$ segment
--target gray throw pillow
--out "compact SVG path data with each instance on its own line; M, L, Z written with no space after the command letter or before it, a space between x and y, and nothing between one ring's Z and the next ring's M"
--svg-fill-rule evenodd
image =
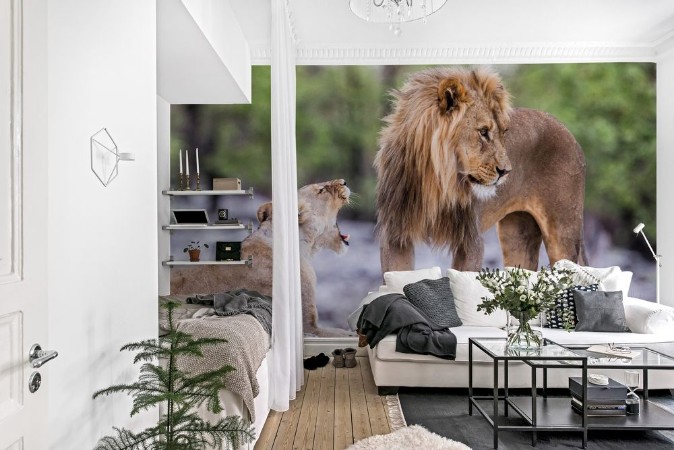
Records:
M434 280L427 279L414 283L407 284L403 288L405 295L412 304L423 312L438 325L444 327L457 327L462 325L455 306L454 297L450 288L449 279L446 277Z
M576 305L578 320L575 330L580 331L609 332L627 332L631 330L627 327L622 295L621 291L612 292L600 291L590 292L574 291L574 298Z

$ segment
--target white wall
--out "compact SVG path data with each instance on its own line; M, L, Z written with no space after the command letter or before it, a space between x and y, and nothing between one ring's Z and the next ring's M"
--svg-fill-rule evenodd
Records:
M670 50L658 59L657 70L657 209L657 224L658 236L656 250L658 254L663 255L662 261L660 295L661 303L674 306L674 236L672 232L674 228L674 210L671 204L671 196L674 191L674 178L671 172L674 167L674 128L671 121L674 117L674 70L674 50Z
M122 395L92 401L92 393L113 383L134 380L136 373L131 354L118 351L128 341L157 336L157 189L156 2L152 0L61 0L48 5L48 146L49 196L45 201L49 223L49 245L43 252L48 261L49 301L49 343L61 355L50 367L50 389L49 440L51 449L91 449L99 437L112 431L110 427L129 425L129 399ZM122 162L117 178L105 189L90 170L89 137L106 126L122 151L135 153L135 162Z

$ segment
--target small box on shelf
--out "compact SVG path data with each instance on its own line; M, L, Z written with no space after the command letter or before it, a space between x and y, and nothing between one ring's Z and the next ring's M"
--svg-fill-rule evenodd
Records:
M216 242L216 261L241 261L241 242Z
M241 190L241 180L237 178L213 178L213 191L228 190Z

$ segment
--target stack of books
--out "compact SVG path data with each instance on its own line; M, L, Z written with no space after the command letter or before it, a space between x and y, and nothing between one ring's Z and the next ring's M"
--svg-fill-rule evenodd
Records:
M587 416L622 416L626 415L626 399L628 391L626 386L610 378L608 385L597 385L588 383L587 388ZM571 406L574 411L580 414L583 412L582 389L582 377L569 377L569 387L571 395Z

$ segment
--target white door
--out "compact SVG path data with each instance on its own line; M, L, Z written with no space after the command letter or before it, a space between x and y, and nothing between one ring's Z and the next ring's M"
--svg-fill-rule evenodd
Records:
M0 450L46 450L47 390L50 384L49 366L58 363L57 359L38 369L32 369L28 356L32 344L39 343L47 350L47 315L46 308L47 288L46 263L47 225L45 219L47 183L46 168L46 123L44 119L44 73L30 69L43 68L46 61L40 48L45 48L38 37L43 31L30 35L24 31L33 30L42 23L44 12L41 2L24 2L20 0L0 0L0 348ZM29 392L28 381L34 372L41 375L41 387L34 393Z

